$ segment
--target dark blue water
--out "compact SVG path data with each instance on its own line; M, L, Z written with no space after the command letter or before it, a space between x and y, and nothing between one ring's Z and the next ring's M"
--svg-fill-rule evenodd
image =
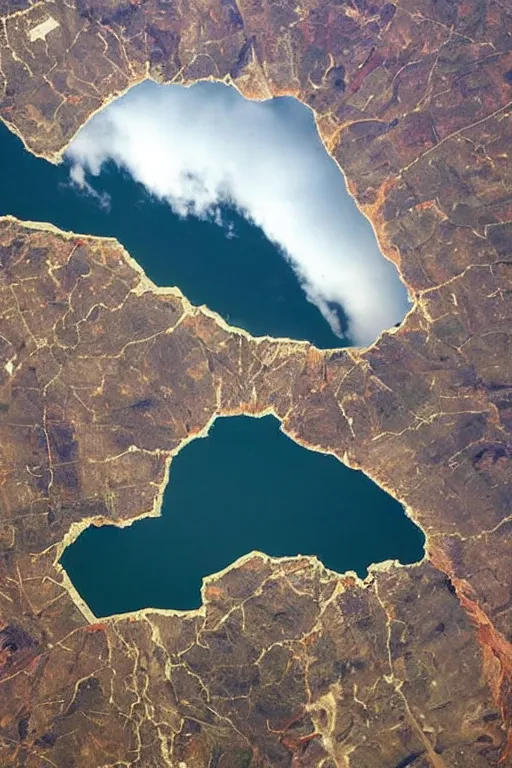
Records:
M227 238L224 229L213 222L192 218L183 219L174 214L168 204L153 197L127 173L110 163L94 182L95 190L111 197L110 208L102 208L97 200L78 191L69 183L69 164L54 166L25 152L21 141L0 123L0 215L10 214L24 220L47 221L63 229L85 234L116 237L156 284L162 286L178 286L193 304L206 304L230 322L256 335L269 335L308 340L322 348L338 347L344 343L333 332L317 308L307 300L292 269L279 251L264 235L260 229L250 223L234 209L223 209L224 222L232 224L236 237Z
M370 563L395 558L406 564L423 558L424 535L405 515L401 506L360 472L349 469L333 457L308 451L284 436L273 416L260 419L237 417L217 419L208 437L188 444L172 462L169 482L164 496L162 517L137 521L127 528L89 527L64 553L61 561L77 589L97 616L151 607L190 609L200 606L201 577L219 571L247 552L258 550L274 556L314 554L328 567L341 572L352 568L363 578Z

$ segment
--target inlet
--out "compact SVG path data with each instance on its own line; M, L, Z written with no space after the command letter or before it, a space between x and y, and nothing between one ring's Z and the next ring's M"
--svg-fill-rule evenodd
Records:
M113 526L89 527L64 552L60 561L74 585L96 616L101 617L148 607L185 610L197 608L201 602L200 588L203 577L223 569L248 552L257 550L273 556L315 555L329 568L339 572L350 570L365 578L369 564L395 558L405 565L421 560L424 554L424 534L405 514L402 506L359 471L349 469L334 457L307 450L289 439L280 429L278 421L271 415L258 419L243 416L217 418L207 438L191 442L173 459L161 517L142 519L123 529Z

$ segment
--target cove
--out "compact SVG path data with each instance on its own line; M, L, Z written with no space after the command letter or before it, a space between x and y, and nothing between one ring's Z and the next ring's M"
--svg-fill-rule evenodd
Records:
M98 618L143 608L194 609L201 604L201 579L222 569L254 549L272 556L315 555L329 568L339 572L354 570L363 578L370 564L392 558L405 564L419 561L424 555L424 534L405 514L402 506L359 471L349 469L334 457L310 451L293 442L279 428L279 422L271 415L259 419L244 416L217 418L207 438L192 441L173 459L160 517L140 520L125 528L89 526L64 552L60 561L80 594Z

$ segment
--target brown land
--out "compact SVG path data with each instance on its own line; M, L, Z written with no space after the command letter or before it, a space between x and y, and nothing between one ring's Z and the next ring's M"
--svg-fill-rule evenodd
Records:
M157 291L116 243L0 220L0 332L1 652L0 764L7 766L229 768L244 766L347 768L468 768L511 764L512 584L510 549L512 522L512 213L510 140L512 87L511 14L504 0L413 0L396 4L361 0L303 5L226 0L119 2L2 0L0 114L34 152L54 160L87 118L110 99L146 76L182 83L206 77L232 80L249 97L291 93L315 108L322 137L347 176L351 191L374 225L385 254L396 262L416 302L404 325L366 350L322 351L286 340L256 339L229 327L209 311L192 307L177 290ZM220 414L274 412L292 438L362 469L404 503L428 536L428 558L416 567L379 567L367 582L325 571L315 560L248 557L205 585L201 611L185 614L149 611L96 623L56 564L63 547L89 522L126 521L158 511L170 457Z

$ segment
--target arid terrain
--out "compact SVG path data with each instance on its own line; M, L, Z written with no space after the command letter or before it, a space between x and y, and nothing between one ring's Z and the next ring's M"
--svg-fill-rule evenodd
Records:
M32 151L54 161L91 114L144 77L183 84L202 78L225 79L253 99L291 93L314 108L322 139L345 173L350 190L375 227L384 254L396 263L416 303L401 327L384 334L371 348L320 351L303 342L249 337L204 308L192 307L177 289L157 290L116 242L60 232L48 226L0 219L0 358L1 621L0 766L238 768L481 768L512 765L512 169L512 12L506 0L412 0L395 4L366 0L304 4L204 0L199 4L161 0L98 3L85 0L1 0L0 53L1 117ZM392 562L374 569L366 582L327 571L313 558L273 560L254 553L204 584L202 609L184 614L150 610L96 622L57 564L61 551L86 525L158 514L170 459L186 442L207 429L215 415L274 412L291 438L361 469L402 502L427 535L427 558L406 569Z

